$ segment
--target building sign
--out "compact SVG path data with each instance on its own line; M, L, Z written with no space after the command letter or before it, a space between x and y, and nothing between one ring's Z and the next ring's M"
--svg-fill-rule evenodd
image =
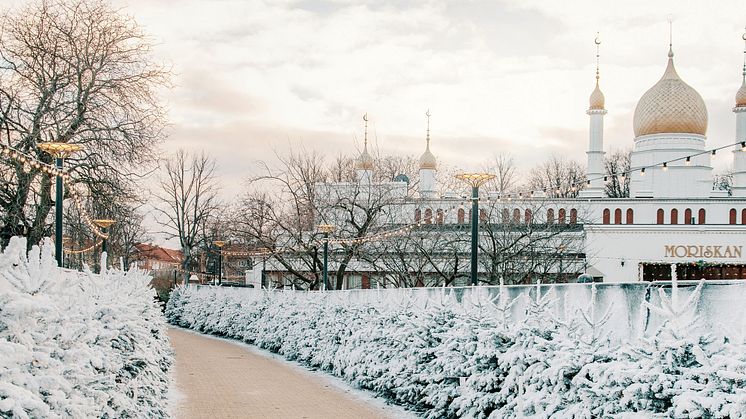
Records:
M742 246L700 245L665 245L665 257L690 258L742 258Z

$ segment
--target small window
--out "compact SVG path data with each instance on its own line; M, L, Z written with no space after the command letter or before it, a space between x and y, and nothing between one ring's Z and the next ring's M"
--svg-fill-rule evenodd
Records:
M678 224L678 210L676 209L672 209L670 215L670 224L674 224L672 225Z
M558 223L561 224L565 224L566 220L566 212L564 208L560 208L558 214Z
M480 222L486 222L488 219L487 213L485 209L481 209L480 208L479 213Z
M664 224L664 220L665 212L663 209L658 209L657 212L656 219L656 223L660 225Z
M622 222L622 210L618 208L616 210L615 208L614 219L614 224L621 224Z
M420 222L421 218L421 211L420 209L416 209L415 212L415 222Z
M692 224L692 211L690 208L686 208L688 209L685 209L684 218L684 224Z
M610 224L610 210L607 208L603 210L603 224Z
M525 212L525 223L527 224L531 224L532 222L532 212L530 209L526 209Z
M510 213L508 209L507 208L503 208L501 212L501 221L503 224L507 224L510 220Z
M552 209L548 209L547 213L547 217L546 220L547 224L553 224L554 222L554 210Z
M746 225L746 209L742 209L741 216L741 224Z
M442 225L444 222L444 212L442 209L438 209L436 212L436 222L438 225Z
M634 209L628 208L626 212L626 224L634 224L634 215L633 210Z
M733 225L737 224L737 213L736 209L730 209L729 216L729 224Z
M577 224L577 210L573 208L573 209L570 210L570 224Z
M513 223L518 224L520 224L521 220L521 211L517 208L516 207L513 211Z
M465 222L465 212L463 208L459 208L457 212L457 222L460 224L464 224Z
M704 208L700 208L698 212L698 224L705 224L706 222L706 212Z
M429 208L425 210L425 224L432 224L432 210Z

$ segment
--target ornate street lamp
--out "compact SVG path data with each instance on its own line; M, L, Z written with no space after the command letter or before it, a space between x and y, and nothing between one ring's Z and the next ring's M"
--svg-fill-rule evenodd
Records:
M472 205L471 228L471 286L477 286L478 266L477 261L478 239L479 209L479 187L490 180L494 179L495 175L487 173L462 173L455 176L458 179L469 184L472 188Z
M215 246L217 246L219 250L218 269L218 281L217 285L222 285L222 248L228 243L226 242L227 241L217 240L213 242Z
M82 149L80 145L58 142L46 142L37 145L39 149L53 156L55 159L56 166L59 171L56 177L55 217L55 256L58 266L62 267L63 257L62 231L63 209L62 203L63 197L63 180L61 171L63 167L63 160L72 154Z
M328 274L328 252L329 238L329 234L335 231L336 227L330 224L320 224L317 228L319 232L323 233L324 237L323 275L323 282L325 291L329 289Z

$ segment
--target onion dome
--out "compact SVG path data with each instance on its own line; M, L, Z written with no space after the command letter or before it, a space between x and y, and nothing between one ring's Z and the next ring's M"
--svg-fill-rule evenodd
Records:
M360 155L355 162L355 170L373 170L374 165L374 161L372 157L367 150L367 143L366 143L363 151Z
M597 80L595 88L590 96L589 101L589 110L603 110L605 103L605 97L600 89L598 79Z
M736 99L736 107L746 107L746 79L745 77L740 88L736 94L735 101Z
M697 91L683 81L676 72L673 60L673 51L669 50L667 67L661 79L643 95L639 101L635 110L633 124L636 137L653 134L666 133L687 133L705 135L708 122L707 110L704 101Z

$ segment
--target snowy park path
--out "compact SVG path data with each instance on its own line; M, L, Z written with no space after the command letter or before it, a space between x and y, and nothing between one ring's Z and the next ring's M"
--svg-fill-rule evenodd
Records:
M177 419L191 418L384 418L400 416L396 408L366 401L353 390L345 390L330 381L261 353L237 342L205 336L178 328L169 328L169 334L175 353L175 378L178 395L174 412Z

